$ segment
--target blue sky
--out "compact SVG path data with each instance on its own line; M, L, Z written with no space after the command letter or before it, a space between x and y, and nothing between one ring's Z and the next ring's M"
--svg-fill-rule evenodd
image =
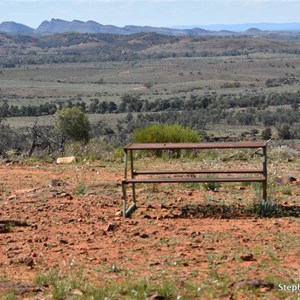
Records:
M4 21L14 21L35 28L39 26L42 21L57 18L69 21L76 20L86 21L92 20L105 25L109 24L118 26L133 25L167 26L190 25L227 24L236 24L266 22L281 23L300 22L300 0L184 0L115 0L0 0L0 23Z

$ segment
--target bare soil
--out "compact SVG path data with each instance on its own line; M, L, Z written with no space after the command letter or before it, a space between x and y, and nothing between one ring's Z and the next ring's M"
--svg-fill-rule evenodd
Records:
M60 165L44 163L1 163L0 168L0 185L1 189L0 212L0 254L1 282L0 291L8 287L2 282L33 284L37 274L45 274L55 269L67 271L76 268L84 270L92 280L100 284L107 280L122 281L128 278L158 281L166 277L198 283L215 280L216 275L227 279L233 286L242 280L268 280L280 282L300 282L300 254L299 219L300 205L299 182L300 172L299 165L283 162L271 167L281 170L283 180L273 191L280 207L273 217L260 217L250 209L256 196L257 190L250 186L230 185L226 187L221 186L215 191L207 191L201 187L172 185L168 186L141 186L138 190L138 210L129 218L124 219L121 214L122 199L120 183L123 176L123 163L86 163L70 165ZM288 175L296 176L296 181L290 183L285 181Z

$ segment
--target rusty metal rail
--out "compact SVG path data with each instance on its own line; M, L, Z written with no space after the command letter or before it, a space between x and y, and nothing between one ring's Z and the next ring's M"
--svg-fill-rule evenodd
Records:
M221 170L206 170L202 169L204 170L185 170L187 171L179 170L166 170L160 171L162 170L153 171L149 170L145 171L138 171L134 170L133 173L135 176L140 175L161 175L165 174L176 175L184 174L188 175L197 174L235 174L233 173L239 174L243 174L245 173L245 169L241 169ZM246 171L248 172L246 173L253 174L259 174L259 173L263 174L263 170L261 169L250 169Z
M227 183L230 182L258 182L262 184L263 196L263 203L267 204L267 142L234 142L212 143L176 143L130 144L124 147L125 159L125 171L124 178L122 181L123 203L123 216L128 217L137 207L135 186L136 184L159 183L198 183L221 182ZM254 153L258 153L257 149L261 150L262 168L258 169L247 169L209 170L200 169L198 170L148 170L136 171L134 168L134 160L133 151L140 150L144 151L155 150L185 150L192 149L196 150L209 149L236 149L238 148L243 148L256 149ZM238 177L234 176L220 177L186 177L188 176L197 174L246 174L248 176ZM126 187L130 184L132 187L132 194L133 202L127 209L127 191ZM176 175L176 177L153 177L135 178L140 175ZM130 177L128 177L128 164L130 160ZM252 174L258 174L258 176L249 176Z

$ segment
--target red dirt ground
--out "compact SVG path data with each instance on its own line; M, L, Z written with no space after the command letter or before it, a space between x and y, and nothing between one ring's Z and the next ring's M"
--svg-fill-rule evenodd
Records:
M244 279L264 279L271 276L287 281L300 279L300 245L299 232L300 219L293 216L300 212L299 183L285 184L276 189L277 197L281 204L291 207L291 211L276 217L262 218L242 208L244 203L255 197L251 187L234 185L219 188L217 192L206 191L202 188L172 186L152 187L142 187L137 191L139 208L131 217L124 219L121 215L122 196L120 182L123 177L123 163L58 165L42 163L28 164L9 164L1 163L0 168L0 220L9 222L9 232L0 233L0 282L14 282L33 283L37 274L46 273L53 269L68 270L75 268L82 268L98 283L108 279L123 281L125 277L150 279L157 282L164 277L175 277L185 281L202 282L210 279L212 270L231 279L232 283ZM275 167L282 171L282 179L289 173L299 178L300 168L295 164L292 170L284 163ZM226 210L229 206L218 207L220 203L231 204L232 209ZM209 202L211 210L200 205ZM291 192L280 192L285 188Z

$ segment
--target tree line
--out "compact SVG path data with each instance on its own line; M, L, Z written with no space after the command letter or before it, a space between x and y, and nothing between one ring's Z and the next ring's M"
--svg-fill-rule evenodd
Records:
M171 97L168 99L156 99L152 101L145 99L141 99L141 96L137 94L124 94L118 102L112 101L101 101L97 98L92 98L89 104L83 101L73 100L68 100L64 103L47 102L37 105L24 105L20 106L14 105L9 105L7 100L2 99L2 105L1 110L6 112L6 117L15 117L53 115L60 109L64 107L71 107L75 106L79 107L86 113L92 114L96 113L101 114L119 113L177 111L189 111L202 109L223 111L238 108L243 108L247 109L237 112L233 111L229 115L235 119L241 125L249 125L256 122L264 123L264 125L271 125L278 122L282 123L283 121L290 122L293 118L288 116L290 112L286 113L286 110L277 110L273 111L267 115L263 112L271 106L290 106L292 115L297 112L300 104L300 93L291 93L286 92L282 93L275 93L268 95L260 94L262 95L240 94L239 95L225 94L219 95L215 93L211 93L204 95L191 95L187 100L185 96L181 97ZM282 113L282 117L278 116ZM257 115L251 117L253 114Z

